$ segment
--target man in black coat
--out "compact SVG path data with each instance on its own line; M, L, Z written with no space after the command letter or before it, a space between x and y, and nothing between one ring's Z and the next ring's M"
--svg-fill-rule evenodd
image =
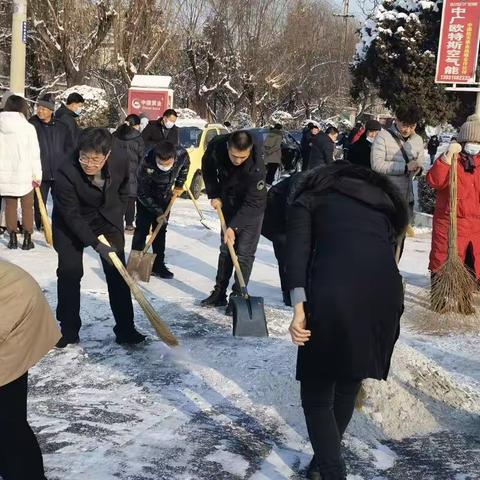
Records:
M90 128L82 132L79 139L79 155L71 162L67 162L57 171L53 215L53 229L54 247L58 254L57 285L58 300L57 309L57 316L63 335L56 347L63 348L69 344L78 343L81 324L80 313L80 284L83 273L83 252L86 247L93 247L100 255L107 282L111 309L116 323L114 329L117 343L136 344L141 342L146 338L135 329L131 296L129 288L111 262L108 254L115 251L125 264L123 219L129 192L129 165L127 159L110 155L112 143L112 136L106 129ZM106 246L97 239L103 234L112 246Z
M318 126L310 122L304 130L302 135L301 144L302 160L303 158L302 169L303 171L307 170L310 157L311 147L313 137L314 137L320 133L320 130Z
M67 159L72 153L72 146L71 137L66 126L57 121L54 117L55 101L50 95L46 95L37 101L37 113L30 119L30 123L35 127L39 143L42 168L42 180L40 188L43 200L46 204L49 192L53 195L56 171ZM41 217L37 199L35 195L35 224L37 229L41 229Z
M85 101L83 97L75 92L70 94L67 98L66 104L62 104L60 108L55 113L55 117L58 122L64 124L67 128L70 134L73 148L71 150L76 150L81 130L77 123L77 118L81 115Z
M164 113L162 117L155 121L151 121L142 132L142 136L144 140L147 150L152 148L156 145L163 142L169 142L175 146L179 145L179 130L175 123L178 117L178 115L176 111L172 109L167 109Z
M378 133L382 128L381 124L375 120L368 120L366 124L365 131L357 142L353 143L350 147L348 158L350 163L366 167L370 169L371 167L371 147Z
M226 293L233 271L233 266L226 243L228 239L233 242L246 283L249 281L261 230L267 195L265 179L266 174L263 153L259 145L254 145L252 137L247 131L236 131L230 134L220 136L211 141L204 155L202 163L202 171L208 197L213 208L222 207L228 228L226 234L222 236L215 288L210 296L201 302L202 306L209 307L223 306L227 304ZM232 295L239 295L241 291L237 278L232 289ZM231 314L231 302L226 313Z
M435 160L440 142L437 135L433 135L430 139L427 146L429 156L430 156L431 164L432 166Z
M335 145L339 134L338 128L329 125L325 132L322 132L312 138L310 156L308 166L309 170L317 167L331 164L334 160Z
M165 211L173 195L180 196L184 189L184 185L188 175L190 164L189 153L182 147L177 148L171 142L162 142L149 152L138 173L136 226L132 244L132 250L142 251L145 246L147 234L156 228L158 219ZM153 251L156 255L151 274L168 280L175 276L165 265L165 256L166 236L168 221L168 216L152 245Z

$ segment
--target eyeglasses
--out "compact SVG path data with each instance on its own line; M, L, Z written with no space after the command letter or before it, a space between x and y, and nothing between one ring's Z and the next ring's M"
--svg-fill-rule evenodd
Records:
M108 158L110 154L110 152L108 152L108 154L100 159L98 156L92 157L90 157L84 154L80 154L79 157L79 163L83 165L95 167L98 167L104 163Z

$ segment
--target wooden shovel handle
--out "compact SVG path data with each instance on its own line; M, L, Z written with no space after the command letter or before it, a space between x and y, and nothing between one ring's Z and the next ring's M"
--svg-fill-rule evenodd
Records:
M172 197L172 198L167 207L164 213L157 218L162 218L161 222L157 220L157 225L155 229L150 236L147 241L145 247L142 252L142 256L145 255L157 236L164 224L178 196L175 192Z
M47 242L50 246L53 246L53 240L52 229L48 215L39 186L34 188L36 194L42 222L44 229L44 235Z
M203 213L200 208L197 201L194 197L189 187L186 187L186 189L190 198L192 201L202 221L203 219L204 221L204 217Z
M236 252L232 243L230 240L227 240L227 246L229 250L232 261L234 265L235 269L242 291L244 291L246 295L248 295L247 290L246 283L243 276ZM225 235L227 228L226 222L221 207L216 206L216 210L219 217L222 229L223 234Z

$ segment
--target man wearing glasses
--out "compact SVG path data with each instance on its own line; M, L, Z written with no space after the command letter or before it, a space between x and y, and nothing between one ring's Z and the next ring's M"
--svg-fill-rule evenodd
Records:
M265 179L266 175L264 159L261 149L253 143L252 135L246 131L236 131L230 134L219 136L210 142L202 161L202 171L207 194L213 208L222 207L228 228L225 237L222 236L215 287L210 296L200 303L205 307L218 307L227 305L226 293L233 271L233 266L226 243L228 237L233 243L247 284L251 273L260 236L267 195ZM241 289L237 279L232 287L232 296L240 295ZM230 301L225 314L229 315L233 314Z
M58 301L56 314L63 334L56 347L62 348L79 342L79 333L81 325L80 310L80 284L83 273L83 250L87 247L93 247L100 255L108 287L110 304L115 321L116 342L120 344L136 344L145 340L145 336L139 333L135 328L133 317L133 308L129 289L109 259L109 253L115 252L125 264L124 245L124 230L123 217L129 192L129 165L127 159L111 154L112 136L106 129L90 128L81 132L79 140L79 156L72 162L67 162L58 170L53 213L53 227L54 247L58 254L57 285ZM98 235L104 235L113 247L109 247L99 242Z

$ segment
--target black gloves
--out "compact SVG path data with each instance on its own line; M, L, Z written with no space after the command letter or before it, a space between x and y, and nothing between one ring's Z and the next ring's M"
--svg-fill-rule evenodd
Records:
M99 253L102 258L110 264L112 264L112 262L109 256L109 253L117 253L117 251L114 247L108 246L100 242L95 248L95 250Z

